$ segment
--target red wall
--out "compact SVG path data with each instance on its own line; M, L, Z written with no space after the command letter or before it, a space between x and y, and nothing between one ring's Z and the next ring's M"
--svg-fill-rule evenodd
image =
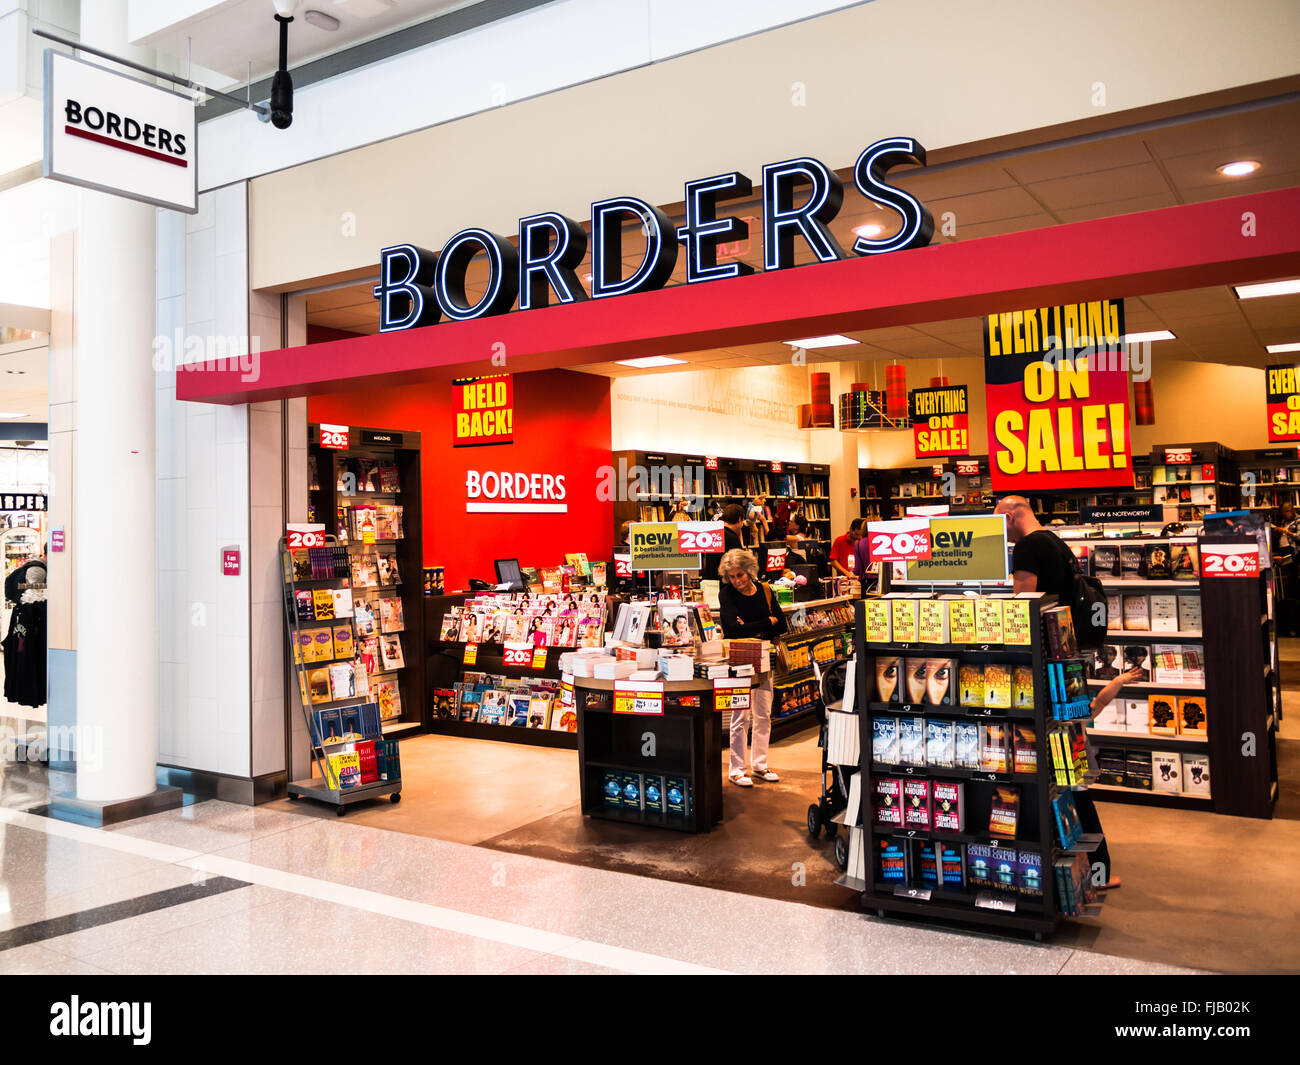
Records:
M452 389L450 374L445 383L410 385L309 397L308 421L421 432L424 564L445 566L447 591L465 588L469 576L493 581L493 559L517 557L523 566L561 565L565 553L584 552L592 559L610 559L613 547L613 504L596 498L599 469L611 462L610 390L608 378L557 369L514 375L514 442L506 445L453 448ZM468 469L565 475L567 514L466 514L465 478Z

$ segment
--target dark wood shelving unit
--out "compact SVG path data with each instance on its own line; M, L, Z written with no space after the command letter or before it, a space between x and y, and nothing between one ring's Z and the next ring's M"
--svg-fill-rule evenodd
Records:
M854 632L858 651L855 683L859 712L861 795L860 819L866 876L860 900L862 907L880 916L905 915L971 923L1029 932L1039 939L1053 931L1061 921L1053 861L1067 853L1058 846L1051 803L1055 791L1048 729L1064 723L1052 721L1045 669L1045 649L1040 610L1053 599L1042 597L1030 600L1031 646L973 648L967 645L868 644L865 639L865 611L858 603ZM873 763L873 718L883 713L907 712L930 716L960 717L975 722L1030 720L1034 723L1038 771L1034 775L945 769L941 767L878 766ZM979 708L937 707L874 702L876 656L914 654L923 646L927 655L969 661L1031 664L1034 672L1034 707L1031 712L1002 710L986 715ZM938 887L923 885L919 878L908 884L887 883L880 878L876 859L877 841L890 838L971 844L1003 843L1041 855L1041 896L969 885L962 891L943 890L941 873ZM964 782L966 832L928 832L874 824L874 779L883 776ZM1019 817L1015 839L994 838L984 827L992 795L983 791L1003 782L1020 787ZM976 906L976 897L1015 903L1012 911Z
M714 710L714 689L711 681L664 681L663 715L617 714L613 711L614 681L579 677L573 679L578 722L579 770L582 812L590 817L690 833L708 832L723 817L721 715ZM691 800L685 816L635 808L606 803L603 787L607 773L670 778L689 780ZM655 733L654 755L647 755L644 733ZM682 705L685 696L698 705Z
M402 648L405 667L395 671L381 671L373 675L377 680L396 677L402 705L400 717L384 720L386 735L397 731L393 726L401 725L400 734L421 730L427 724L428 708L423 657L424 646L422 496L420 433L350 425L348 449L322 448L318 423L308 425L308 448L315 465L318 486L309 488L309 501L315 512L314 521L324 524L329 535L339 534L337 508L363 502L398 504L403 508L403 538L381 541L366 546L347 538L349 557L380 548L390 548L397 559L401 584L371 588L353 587L354 598L375 598L389 595L395 587L403 608ZM345 492L338 490L339 463L350 458L393 463L397 468L399 492Z

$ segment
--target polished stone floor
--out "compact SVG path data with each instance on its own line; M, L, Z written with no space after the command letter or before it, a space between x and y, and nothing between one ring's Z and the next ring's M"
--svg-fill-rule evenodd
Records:
M1082 950L876 920L861 915L582 867L291 812L208 801L103 830L62 823L27 811L47 799L43 770L10 765L4 774L0 812L0 974L149 973L846 973L1169 973L1190 971Z
M286 804L252 808L211 800L101 830L55 821L32 812L70 783L66 776L22 763L0 763L0 974L161 973L664 973L918 973L1025 974L1188 973L1199 971L1055 943L1043 944L868 917L857 913L596 869L397 831ZM1287 692L1285 734L1295 733L1300 697ZM1300 641L1287 640L1282 658L1300 659Z

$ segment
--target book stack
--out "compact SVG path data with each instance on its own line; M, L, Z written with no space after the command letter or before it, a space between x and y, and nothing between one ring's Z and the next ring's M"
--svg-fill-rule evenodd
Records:
M767 640L749 639L734 639L725 641L725 649L730 665L751 665L756 673L770 672L770 644Z
M1086 740L1083 728L1077 724L1070 724L1060 729L1054 729L1048 733L1052 757L1054 781L1059 786L1073 786L1085 783L1089 770Z

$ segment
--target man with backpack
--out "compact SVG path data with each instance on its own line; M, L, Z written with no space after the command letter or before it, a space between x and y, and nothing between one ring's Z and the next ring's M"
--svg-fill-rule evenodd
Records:
M1105 633L1107 619L1104 605L1099 613L1091 609L1093 601L1105 598L1093 580L1082 576L1077 561L1067 544L1058 536L1041 525L1026 497L1011 495L1000 499L994 513L1006 515L1008 540L1013 544L1011 564L1014 592L1036 592L1055 596L1060 604L1070 606L1081 651L1096 646ZM1102 828L1094 802L1087 792L1076 792L1074 798L1083 829L1090 833L1102 833ZM1094 699L1092 709L1094 714L1112 700L1124 684L1136 679L1136 670L1117 677ZM1120 877L1112 875L1108 848L1104 841L1092 857L1102 865L1106 889L1120 887ZM1086 617L1078 616L1082 609Z

